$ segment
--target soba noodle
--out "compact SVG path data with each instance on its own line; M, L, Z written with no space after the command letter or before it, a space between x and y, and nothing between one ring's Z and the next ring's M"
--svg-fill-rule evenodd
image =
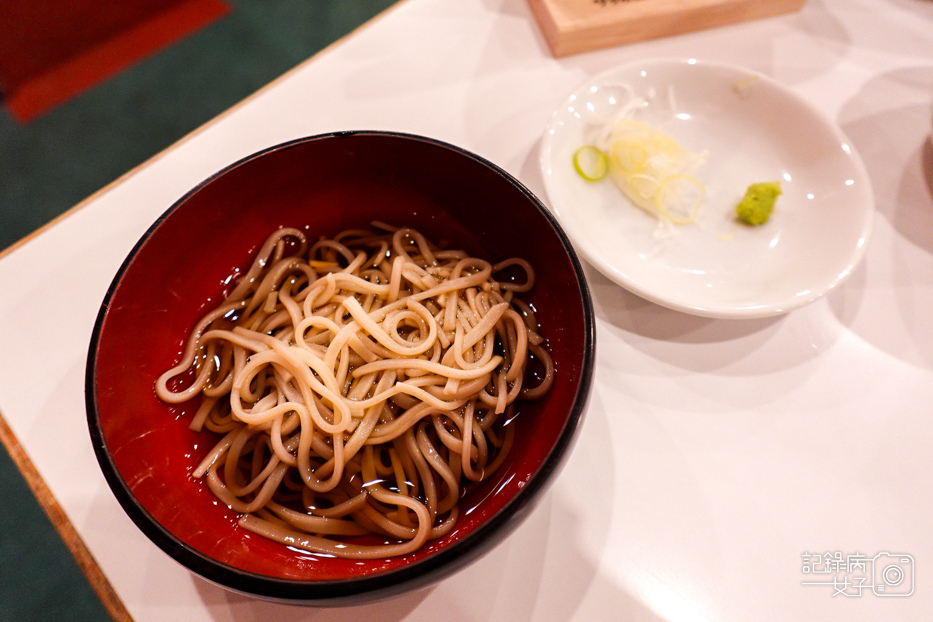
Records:
M554 368L530 306L514 296L533 289L535 274L526 260L510 259L495 265L458 250L443 250L415 230L374 223L375 230L350 230L310 244L301 230L282 227L268 238L224 302L201 319L190 334L180 362L156 380L157 397L171 404L201 399L189 427L224 435L194 471L223 504L241 514L240 527L298 549L346 558L365 559L404 555L449 532L457 521L464 486L487 478L502 464L513 443L516 401L543 397L553 382ZM522 278L495 280L504 272L523 274ZM532 385L531 360L540 370ZM354 536L376 535L363 545Z

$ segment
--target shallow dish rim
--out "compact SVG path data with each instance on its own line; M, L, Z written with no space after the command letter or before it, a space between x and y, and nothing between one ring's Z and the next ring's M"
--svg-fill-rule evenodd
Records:
M573 222L566 222L565 226L579 254L610 281L645 300L676 311L702 317L731 320L768 318L783 315L821 299L848 279L864 258L872 236L876 207L871 178L862 158L840 125L810 101L779 80L761 71L738 64L694 57L674 57L660 56L640 59L617 64L598 72L582 81L569 92L551 114L545 127L539 151L538 165L549 202L553 206L559 221L567 221L559 213L568 211L566 205L558 205L556 174L551 172L554 159L555 129L569 103L585 90L627 71L673 67L734 72L737 78L753 78L773 89L821 122L825 130L849 149L848 158L865 205L859 217L862 224L858 237L846 257L845 265L832 277L820 280L818 284L783 299L760 304L738 303L722 300L706 303L680 297L674 290L634 277L618 262L609 261L579 235L582 229Z

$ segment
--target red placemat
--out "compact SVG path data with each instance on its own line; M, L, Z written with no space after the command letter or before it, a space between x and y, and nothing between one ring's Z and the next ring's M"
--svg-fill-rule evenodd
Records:
M18 122L25 123L110 77L131 64L165 47L230 12L231 8L224 0L61 0L48 3L31 0L6 0L0 3L0 94L7 110Z

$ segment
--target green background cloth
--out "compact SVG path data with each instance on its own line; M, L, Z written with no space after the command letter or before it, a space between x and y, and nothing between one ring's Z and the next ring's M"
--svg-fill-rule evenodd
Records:
M232 13L23 127L0 110L0 249L8 247L269 82L394 4L396 0L230 0ZM6 452L0 451L0 598L0 622L106 620L110 619Z

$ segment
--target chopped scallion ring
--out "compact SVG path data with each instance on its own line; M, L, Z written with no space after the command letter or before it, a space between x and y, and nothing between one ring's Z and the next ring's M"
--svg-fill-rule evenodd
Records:
M608 161L606 155L599 149L593 146L583 146L574 153L573 160L574 167L577 173L583 178L588 181L597 181L604 178L608 171Z
M705 194L705 189L702 183L693 177L679 174L667 178L661 185L655 197L655 203L659 211L674 223L680 225L692 223L697 218L699 209Z

